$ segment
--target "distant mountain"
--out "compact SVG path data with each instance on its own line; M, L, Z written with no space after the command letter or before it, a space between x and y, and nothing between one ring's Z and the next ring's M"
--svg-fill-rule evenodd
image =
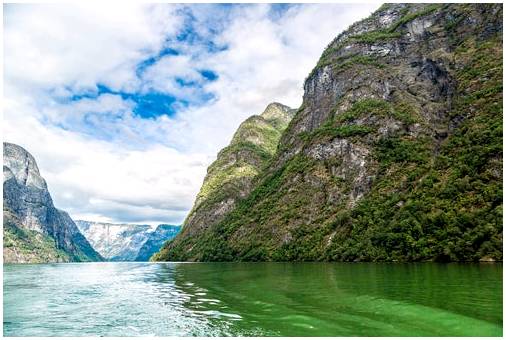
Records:
M149 225L119 224L106 223L76 220L76 224L82 233L98 252L108 261L134 261L139 250L147 239L149 234L153 228Z
M147 261L152 254L160 249L163 242L174 237L179 231L179 227L170 225L160 225L156 227L148 225L122 224L105 223L80 220L76 220L76 223L81 232L97 251L108 261Z
M181 230L181 226L178 226L162 224L157 227L156 230L149 234L148 238L144 244L139 251L137 257L134 261L148 261L153 254L159 251L163 244L168 241L172 240Z
M3 227L4 235L3 254L5 263L34 263L59 262L102 261L103 259L91 246L67 213L54 207L53 202L44 179L41 177L34 157L23 148L17 145L9 143L3 143Z

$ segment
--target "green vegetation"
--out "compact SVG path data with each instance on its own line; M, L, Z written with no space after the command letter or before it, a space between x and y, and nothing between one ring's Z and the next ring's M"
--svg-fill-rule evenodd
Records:
M382 69L386 66L378 62L376 57L359 55L348 56L344 56L337 58L334 57L335 52L337 49L333 48L329 48L322 56L313 70L314 71L318 69L328 65L332 65L332 68L336 73L344 71L349 69L356 65L371 66L377 68Z
M415 163L419 165L429 162L430 154L429 139L424 140L420 138L416 139L406 137L402 138L398 137L380 139L376 146L376 157L382 166L388 167L395 163Z
M253 177L258 174L258 170L252 165L245 163L241 165L236 165L217 171L213 176L209 176L203 184L199 193L199 199L205 199L210 198L211 194L223 188L226 183L232 182L237 179L248 177Z
M252 178L256 176L261 166L271 159L276 150L279 139L281 135L281 131L259 116L253 116L243 122L234 136L229 146L221 150L216 161L208 168L208 175L205 180L198 195L198 200L201 201L209 200L210 203L215 203L223 198L218 191L222 190L225 184L230 183L232 187L237 186L233 183L248 178ZM280 126L286 127L286 122L283 126L277 121L275 122ZM233 163L229 159L236 159Z
M376 42L381 41L399 38L401 36L401 32L390 32L389 30L383 31L380 30L376 31L366 32L364 33L359 35L353 36L349 42L354 41L352 42L366 43L371 44Z
M373 131L373 128L367 126L361 125L351 125L333 126L336 124L332 121L331 121L324 124L320 127L310 133L301 133L301 138L306 141L319 140L337 138L343 138L355 136L362 136L367 134Z
M48 236L43 235L37 232L18 227L12 220L8 212L4 219L3 236L4 262L10 262L18 258L23 259L24 262L40 263L53 262L67 262L71 259L68 254L61 250L56 248L54 240Z
M266 157L270 158L275 151L282 131L286 128L286 123L279 122L278 120L268 121L258 116L254 116L249 118L241 124L238 130L231 141L229 148L232 148L231 153L245 148L254 148L254 152L267 153ZM255 142L248 141L248 139L253 139ZM250 145L245 145L247 143Z
M169 250L173 247L186 256L186 249L194 247L190 245L192 238L184 234L194 228L209 229L207 225L220 221L225 213L221 212L226 204L233 204L248 192L254 179L266 166L276 152L278 143L282 133L286 128L294 113L290 108L277 104L270 104L261 116L252 116L242 123L234 135L229 146L220 151L216 161L208 168L208 172L191 212L188 216L195 217L196 222L189 222L190 218L185 221L182 233L173 240L165 244L158 253L154 254L151 260L155 261L167 259ZM203 247L216 245L220 238L205 234L197 236L208 240L202 241ZM221 251L226 254L227 245L223 242L220 246ZM195 246L194 252L201 248ZM218 257L212 257L214 261Z
M311 132L302 132L300 135L301 139L307 142L318 140L320 141L335 138L346 138L356 136L364 136L376 130L376 127L363 125L353 124L354 121L360 118L376 117L387 118L393 118L407 125L413 124L420 120L414 110L405 104L393 104L387 101L383 100L369 98L354 103L351 108L339 114L335 113L335 117L330 117L330 119L317 129Z
M387 30L389 32L393 32L399 27L420 17L428 15L437 10L443 7L442 6L441 4L430 4L432 5L428 5L423 9L419 11L407 14L403 16L398 20L391 25Z
M230 261L238 258L249 261L260 261L267 260L269 255L263 237L268 236L253 232L251 236L257 240L252 239L239 251L230 247L227 239L242 226L243 218L247 216L257 223L261 224L272 218L271 214L273 208L290 189L287 181L297 174L302 174L308 171L315 165L315 161L302 155L297 155L280 169L263 179L256 187L247 198L239 201L236 208L214 227L209 229L189 253L185 253L186 243L191 243L191 239L186 239L182 243L174 244L169 257L176 259L197 256L200 261ZM301 197L301 199L295 199L282 208L283 212L279 214L278 219L288 221L297 216L302 216L302 208L310 203L308 197ZM162 259L169 254L163 249L154 260Z
M274 157L253 181L253 190L221 221L207 228L202 236L184 239L165 252L161 258L176 260L227 261L468 261L492 260L502 261L502 147L503 143L502 94L502 25L495 34L491 28L501 20L502 10L491 18L474 4L463 8L476 22L487 22L487 27L469 27L455 39L440 44L448 50L448 58L441 62L444 72L435 71L416 84L418 91L410 92L393 79L397 74L412 80L417 71L410 63L410 57L400 57L395 67L387 63L388 57L375 60L354 56L349 63L367 60L384 66L381 75L387 75L395 87L394 94L383 99L363 98L371 91L366 84L354 84L343 88L354 93L342 96L334 108L332 101L325 97L322 105L310 109L321 110L312 116L311 127L325 114L328 119L312 131L299 133L303 115L315 113L308 108L302 109L281 140L290 141L282 144ZM439 4L411 14L405 13L392 30L397 30L410 20L437 11ZM323 54L334 70L345 69L346 58L332 58L332 53L327 51ZM444 33L445 16L439 14L433 28ZM419 45L421 55L433 56L433 50L422 41ZM348 143L330 145L329 141L337 137L347 139ZM458 12L463 7L457 5L445 7ZM440 81L448 87L437 89L433 85ZM326 147L325 156L311 158ZM348 107L346 111L340 113L337 107ZM391 124L391 118L401 123Z
M336 116L336 121L343 122L351 121L361 117L367 114L372 116L387 117L391 117L408 125L412 124L418 121L418 119L413 109L405 104L399 104L395 105L385 100L371 99L365 99L357 102L348 110Z
M378 62L376 58L369 56L354 55L356 56L347 58L341 63L335 63L331 66L335 72L340 72L350 68L355 65L360 65L371 66L382 69L386 66Z
M381 163L384 174L367 197L353 210L348 218L336 222L339 228L346 231L345 236L334 242L327 252L327 260L359 260L369 261L388 260L412 261L427 260L450 261L476 261L482 258L502 259L502 90L502 46L499 40L481 43L469 39L459 50L456 57L461 60L470 59L468 66L456 74L459 84L459 94L454 103L453 118L473 112L442 145L436 157L432 157L428 149L429 141L395 138L379 141L376 156Z

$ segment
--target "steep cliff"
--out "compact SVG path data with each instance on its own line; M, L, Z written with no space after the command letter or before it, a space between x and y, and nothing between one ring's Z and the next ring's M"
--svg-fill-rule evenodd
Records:
M219 221L212 221L198 237L191 237L194 228L186 223L183 235L168 245L159 260L330 260L353 261L417 261L422 260L457 261L502 260L502 4L389 4L383 6L370 17L353 25L330 43L316 66L305 81L303 103L281 138L276 155L256 179L254 187Z
M100 255L107 261L147 261L155 252L159 251L164 242L175 237L180 230L180 226L175 226L163 224L157 226L145 225L126 224L95 222L80 220L75 220L76 224L81 232Z
M76 220L76 224L81 232L99 254L109 261L134 261L140 249L145 243L153 229L150 225L118 224Z
M149 234L147 239L139 250L135 261L149 261L152 255L159 251L165 242L169 241L176 237L181 230L181 226L177 226L164 224L160 224L154 231Z
M9 143L3 143L4 160L3 167L3 194L4 262L57 262L80 261L99 261L103 258L93 249L80 232L68 214L55 208L45 181L40 175L39 170L33 156L20 146Z
M191 249L193 242L201 238L207 231L208 227L219 223L225 215L235 208L238 200L245 198L251 191L254 179L270 160L277 150L277 145L282 133L294 115L295 111L284 105L277 103L270 103L262 114L252 116L242 123L234 135L230 144L219 152L216 160L209 167L202 186L193 207L185 221L181 233L171 242L171 247L177 245L187 251ZM155 254L151 260L165 260L168 249L165 245L159 253Z

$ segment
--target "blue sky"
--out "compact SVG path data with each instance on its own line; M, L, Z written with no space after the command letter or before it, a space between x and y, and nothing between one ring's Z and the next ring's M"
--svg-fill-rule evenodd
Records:
M142 119L154 119L162 115L173 117L183 109L207 105L211 101L216 98L212 91L206 89L208 84L217 80L219 76L214 70L204 67L196 68L191 76L180 75L176 74L166 81L172 82L179 91L165 91L150 84L149 80L145 80L145 74L152 67L165 58L180 56L188 57L190 64L193 60L197 62L204 55L213 55L224 52L229 48L226 44L215 41L224 29L231 16L231 12L245 5L214 5L212 10L219 13L218 17L214 16L214 21L202 30L202 18L196 18L192 6L181 6L174 7L174 12L181 24L175 34L165 36L158 49L148 54L136 62L135 69L135 75L143 83L144 87L129 89L115 88L99 82L89 87L78 89L68 88L69 92L56 99L64 104L71 104L86 99L95 99L105 94L115 95L132 104L131 110L134 115ZM101 128L92 124L88 118L95 113L89 112L83 119L83 126L71 126L67 128L88 132L95 131L95 138L110 137L100 135ZM272 6L272 11L277 18L290 8L288 4ZM108 112L112 120L116 119L118 112ZM211 18L205 18L206 23ZM209 9L210 5L203 5ZM97 114L103 115L103 111Z
M277 101L295 107L301 104L304 79L317 61L325 46L346 27L371 13L380 4L258 4L225 5L207 4L186 5L166 4L105 4L4 4L4 140L22 145L36 157L57 206L68 211L72 217L106 222L181 223L192 205L209 165L222 147L226 146L238 125L250 115L261 113L270 102Z

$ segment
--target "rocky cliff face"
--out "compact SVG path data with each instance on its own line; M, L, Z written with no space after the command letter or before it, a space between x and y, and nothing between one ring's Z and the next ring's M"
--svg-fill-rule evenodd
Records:
M236 207L237 201L246 197L251 191L254 179L272 158L277 149L278 142L283 132L294 115L295 111L284 105L277 103L270 103L261 115L255 115L250 117L240 125L228 146L219 152L216 161L209 166L206 177L192 209L184 223L181 232L172 243L171 248L177 244L189 251L194 241L202 237L206 232L207 228L222 221L223 217ZM160 253L154 255L153 260L163 260L169 248L163 247Z
M4 176L3 189L4 245L4 262L57 262L80 261L99 261L103 259L93 249L83 236L67 213L57 209L54 206L45 181L40 175L39 170L33 156L20 146L9 143L3 143L4 158L3 171Z
M81 232L99 254L109 261L134 261L140 249L146 241L153 228L149 225L118 224L95 222L76 220L76 224Z
M318 63L305 81L303 103L280 140L277 153L247 191L222 218L197 227L187 224L180 238L169 244L158 259L181 260L330 260L353 261L416 261L423 260L456 261L502 260L502 4L389 4L383 6L370 17L353 25L329 44ZM210 216L220 210L215 208L206 212ZM193 230L201 230L197 237Z
M182 226L177 226L164 224L160 224L152 233L149 234L147 239L139 250L135 261L149 261L152 255L159 251L165 242L169 241L175 238L180 231Z

